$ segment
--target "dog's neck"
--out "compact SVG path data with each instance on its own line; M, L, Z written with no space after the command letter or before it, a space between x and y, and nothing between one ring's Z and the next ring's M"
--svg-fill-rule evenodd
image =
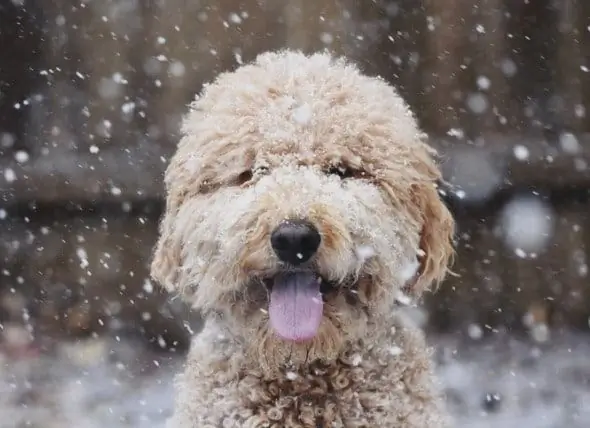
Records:
M207 344L207 348L218 355L209 355L207 359L223 360L226 364L230 364L236 371L236 377L241 372L258 373L260 377L268 379L289 376L294 373L305 374L324 370L335 364L343 363L353 365L365 355L376 349L394 346L391 342L396 330L394 317L387 321L370 322L364 332L371 332L359 338L347 339L338 344L330 343L315 343L311 345L304 343L292 343L279 340L267 334L262 337L248 337L241 334L229 323L218 317L211 317L206 320L204 328L195 341L195 347L199 342ZM209 347L214 343L215 352Z

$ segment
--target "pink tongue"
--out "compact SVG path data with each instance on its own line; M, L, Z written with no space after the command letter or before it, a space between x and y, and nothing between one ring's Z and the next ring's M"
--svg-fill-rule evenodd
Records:
M316 335L323 315L323 303L320 291L320 283L314 274L305 272L278 275L275 279L270 297L269 314L271 326L281 338L294 341L303 341L311 339Z

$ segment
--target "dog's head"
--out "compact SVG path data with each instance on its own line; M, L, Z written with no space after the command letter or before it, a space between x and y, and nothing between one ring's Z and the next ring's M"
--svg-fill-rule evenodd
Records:
M404 290L417 295L444 277L450 255L453 220L440 199L435 184L441 177L412 113L393 88L381 79L363 76L356 67L326 54L307 55L291 52L261 54L254 63L218 77L194 103L182 126L184 135L166 173L167 205L152 266L152 275L168 289L182 294L199 310L221 314L231 329L251 344L256 356L272 364L303 358L332 358L345 342L370 335L366 328L391 314L397 295Z

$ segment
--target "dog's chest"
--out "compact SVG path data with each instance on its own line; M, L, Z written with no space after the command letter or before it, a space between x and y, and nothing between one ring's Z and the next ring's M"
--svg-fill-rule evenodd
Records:
M352 361L352 365L340 363L332 366L324 366L317 364L305 370L294 371L284 370L280 378L268 380L249 375L238 381L238 392L243 406L251 412L252 421L259 421L251 427L319 428L346 428L375 427L380 413L392 410L388 390L392 385L384 389L379 387L382 383L382 367L378 364L363 364L359 361Z

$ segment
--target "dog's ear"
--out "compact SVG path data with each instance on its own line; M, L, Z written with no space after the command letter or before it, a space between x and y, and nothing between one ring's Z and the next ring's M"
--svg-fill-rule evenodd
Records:
M411 186L411 199L414 206L414 212L419 216L421 223L420 251L418 255L419 267L415 276L406 286L406 291L415 296L419 296L432 285L437 286L445 277L449 270L449 265L454 255L453 242L455 223L451 213L440 197L437 182L429 182Z
M420 230L419 243L418 268L413 278L409 279L403 287L404 291L414 297L418 297L432 286L436 287L445 277L449 270L449 265L454 254L453 242L455 223L453 217L439 194L439 184L442 180L441 173L434 161L435 151L423 144L411 151L411 158L407 153L403 154L409 159L403 159L400 166L401 154L386 165L381 176L380 185L387 193L392 204L399 210L405 214L409 234Z
M184 195L175 192L170 192L167 199L165 211L161 220L159 228L159 237L155 249L151 265L151 274L152 278L162 285L168 292L183 292L185 287L185 282L181 267L182 265L182 245L179 237L175 231L176 215Z

